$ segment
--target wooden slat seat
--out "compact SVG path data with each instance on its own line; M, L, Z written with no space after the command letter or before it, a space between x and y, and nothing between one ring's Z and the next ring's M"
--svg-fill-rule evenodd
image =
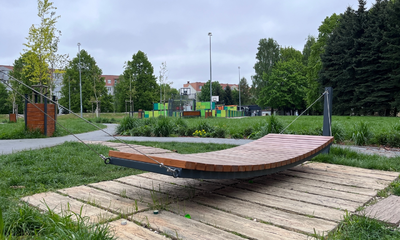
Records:
M263 175L262 172L274 172L282 170L285 166L290 167L301 163L313 157L330 146L333 142L333 137L325 136L295 135L277 134L269 134L264 137L247 144L228 149L213 152L190 154L167 153L147 155L167 166L178 169L194 176L200 176L205 175L209 176L216 175L231 176L238 176L230 173L241 173L240 176L253 176L254 174L248 172L256 172L257 175ZM139 153L129 153L114 151L109 151L110 163L113 164L131 167L129 162L144 163L154 165L155 161ZM123 159L124 165L119 161ZM221 177L225 179L231 177Z

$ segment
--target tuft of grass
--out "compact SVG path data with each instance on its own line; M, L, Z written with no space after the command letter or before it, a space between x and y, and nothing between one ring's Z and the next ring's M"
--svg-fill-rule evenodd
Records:
M365 121L361 121L357 124L355 124L354 129L352 136L352 140L354 141L355 145L365 145L369 144L370 140L372 137L372 132L370 131L368 123L364 122Z
M346 213L343 220L335 230L331 232L325 237L315 234L313 237L317 239L333 239L331 240L340 239L366 239L370 240L393 239L400 239L400 233L399 229L390 226L384 223L374 219L368 218L364 216L352 215Z

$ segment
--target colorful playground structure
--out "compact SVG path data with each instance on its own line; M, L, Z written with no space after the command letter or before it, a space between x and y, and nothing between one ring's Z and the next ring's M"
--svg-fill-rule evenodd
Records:
M237 117L244 116L243 111L238 111L237 105L216 105L215 102L212 102L212 110L210 110L210 102L200 102L190 101L183 104L179 105L169 102L164 104L156 103L153 104L153 111L144 111L144 114L140 114L142 118L147 118L163 116L180 117Z

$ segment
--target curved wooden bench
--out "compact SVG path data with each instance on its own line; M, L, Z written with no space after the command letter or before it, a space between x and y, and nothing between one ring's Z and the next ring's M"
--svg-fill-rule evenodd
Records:
M228 178L244 178L265 175L281 171L299 164L310 159L323 151L333 143L334 138L327 136L294 135L280 134L269 134L264 137L247 144L228 149L205 153L187 154L169 153L149 155L154 159L173 169L174 172L168 171L157 164L149 158L141 154L128 153L115 151L109 151L110 164L124 166L154 172L170 175L174 173L176 177L189 178L217 179Z

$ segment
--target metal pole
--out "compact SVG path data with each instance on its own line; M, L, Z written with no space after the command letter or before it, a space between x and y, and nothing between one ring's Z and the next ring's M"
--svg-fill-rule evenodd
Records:
M129 116L131 116L132 108L132 92L131 88L132 82L132 78L131 76L130 85L130 107ZM132 116L133 118L133 113Z
M211 40L212 34L210 31L208 34L209 38L210 56L210 109L212 112L212 69L211 54Z
M332 136L331 126L332 118L332 107L333 91L332 87L325 87L325 91L327 91L327 92L324 97L324 106L323 129L323 136ZM329 153L330 149L330 147L324 150L323 153Z
M69 114L71 111L71 105L70 92L70 76L69 78Z
M239 111L241 111L241 100L240 85L240 79L241 81L240 76L240 66L238 67L239 73Z
M78 43L79 59L79 71L80 87L80 107L81 119L83 116L83 112L82 97L82 90L81 75L81 69L80 54L80 45L82 44Z

